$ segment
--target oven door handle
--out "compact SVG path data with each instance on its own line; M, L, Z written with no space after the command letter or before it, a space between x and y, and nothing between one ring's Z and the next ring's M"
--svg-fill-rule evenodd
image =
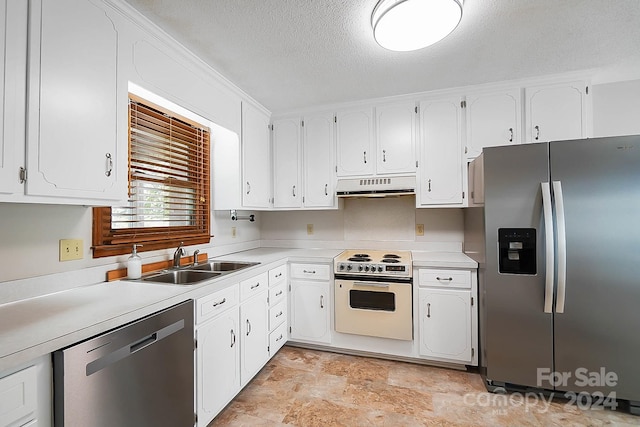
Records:
M386 283L366 282L355 281L353 284L356 286L374 287L379 288L389 288L390 284Z

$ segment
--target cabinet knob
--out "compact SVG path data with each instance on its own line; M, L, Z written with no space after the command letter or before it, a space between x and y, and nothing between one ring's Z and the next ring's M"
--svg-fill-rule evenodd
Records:
M325 184L325 186L324 191L326 197L328 194L328 184Z
M540 127L536 125L534 128L536 132L535 140L539 140L540 132Z
M509 128L510 135L509 142L513 142L514 132L513 133L513 128Z
M251 189L250 183L248 180L246 184L247 185L247 189L246 194L248 195L250 193Z
M296 197L296 187L297 186L293 185L292 190L292 196L295 197Z
M431 189L431 179L429 179L428 182L428 192L429 192L433 191Z
M113 161L112 157L110 153L107 153L105 154L106 158L106 168L105 175L108 177L110 177L112 173L113 167Z
M324 298L322 294L320 297L320 308L324 308L324 302L323 298Z
M383 155L383 162L386 162L386 150L384 150L382 151Z
M430 303L427 303L427 317L430 318Z
M367 162L366 151L364 151L363 154L363 158L365 165Z

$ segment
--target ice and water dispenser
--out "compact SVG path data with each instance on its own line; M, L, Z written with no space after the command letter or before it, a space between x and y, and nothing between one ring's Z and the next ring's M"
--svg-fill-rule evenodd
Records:
M505 274L515 274L532 275L536 274L536 230L533 228L498 228L499 264L499 272Z

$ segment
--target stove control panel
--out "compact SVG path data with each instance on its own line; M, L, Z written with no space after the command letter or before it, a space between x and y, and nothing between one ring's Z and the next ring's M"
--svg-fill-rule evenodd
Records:
M392 275L406 276L411 273L408 265L389 265L373 263L347 262L338 262L336 265L336 273L367 274Z

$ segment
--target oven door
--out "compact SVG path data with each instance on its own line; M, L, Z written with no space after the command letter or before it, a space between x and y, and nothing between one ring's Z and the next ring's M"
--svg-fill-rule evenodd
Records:
M412 289L411 282L403 282L399 283L387 280L381 281L365 278L361 279L335 279L335 328L337 332L404 340L413 340L412 304Z

